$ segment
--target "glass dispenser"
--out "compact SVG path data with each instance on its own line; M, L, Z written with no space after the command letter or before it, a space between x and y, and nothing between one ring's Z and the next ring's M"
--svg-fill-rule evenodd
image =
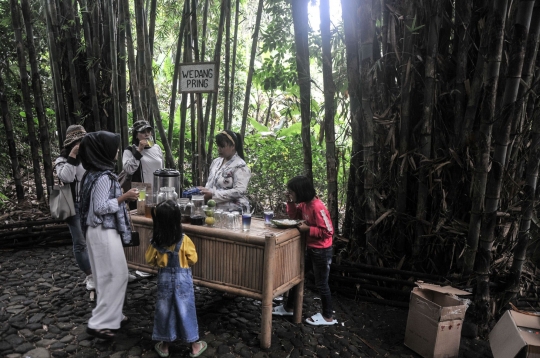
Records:
M203 224L205 220L205 214L203 208L202 208L204 204L204 195L192 195L191 201L193 206L192 205L191 210L190 223L193 225L203 225Z
M155 197L158 198L159 193L161 188L166 187L172 187L175 193L181 193L180 186L180 174L178 170L165 168L163 169L159 169L154 172L154 177L152 190Z

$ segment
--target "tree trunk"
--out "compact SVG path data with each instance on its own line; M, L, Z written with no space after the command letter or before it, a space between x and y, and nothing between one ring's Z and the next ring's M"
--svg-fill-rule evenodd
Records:
M231 130L231 124L232 120L228 117L229 113L229 92L230 70L230 48L231 46L230 41L231 11L231 0L225 0L226 7L225 30L225 52L224 75L224 79L225 81L223 89L223 102L224 100L223 117L224 129Z
M113 111L115 127L114 133L121 133L122 129L122 125L120 121L120 110L119 95L118 80L117 47L116 34L117 36L116 18L113 3L105 2L106 6L104 10L108 12L109 28L109 47L111 59L111 68L112 90L112 100L114 111Z
M309 63L308 24L308 13L307 8L308 4L308 0L296 0L291 3L294 31L296 54L296 60L298 76L298 80L300 91L300 102L302 126L301 137L302 137L304 174L311 180L313 180L313 175L311 149L311 110L310 104L311 98L310 87L311 81Z
M205 62L204 61L206 53L206 36L207 30L208 16L209 0L205 0L204 10L203 15L203 28L202 32L201 61Z
M420 127L419 150L420 156L418 186L418 192L416 212L416 232L413 245L413 256L419 256L424 242L423 237L430 229L425 227L426 215L428 211L429 181L430 183L428 165L432 158L432 131L437 100L436 75L437 70L436 65L438 49L438 44L441 16L441 3L437 0L433 0L429 3L426 18L429 19L428 34L425 68L425 74L424 101L422 121Z
M235 15L235 23L234 32L233 47L232 64L231 75L230 98L229 112L228 117L232 121L233 116L234 104L234 95L236 71L236 61L238 41L239 14L239 4L240 0L236 0Z
M220 78L219 74L220 70L221 56L221 51L223 32L223 28L225 20L225 0L221 0L220 18L218 31L216 43L214 53L214 61L216 64L216 75L218 79ZM212 106L210 122L210 129L208 139L208 148L207 153L209 153L207 160L207 165L210 165L212 149L213 149L213 144L216 118L217 114L217 106L218 90L212 94L211 98Z
M39 125L39 140L41 144L46 183L47 188L53 185L53 168L52 163L47 119L44 112L42 90L38 63L35 48L30 5L28 0L21 0L22 12L25 24L26 31L27 45L31 69L32 83L32 87L34 98L34 105Z
M148 120L153 124L153 120L149 116L149 105L150 97L148 89L147 67L149 66L152 72L152 63L148 64L145 60L145 55L146 49L145 45L146 41L144 35L144 31L146 24L144 14L144 8L142 0L135 0L135 6L136 28L137 52L136 62L137 68L137 75L140 93L142 115L142 119ZM129 2L127 0L123 1Z
M520 0L518 6L509 56L504 94L502 103L501 126L494 136L494 152L490 170L488 177L485 195L485 211L482 223L482 234L478 245L477 262L477 268L478 280L476 297L476 302L483 308L489 304L489 276L491 260L491 250L495 237L495 230L504 170L512 120L522 70L526 41L531 18L534 0ZM484 320L487 324L488 310L482 312ZM495 115L490 119L493 123Z
M202 93L194 93L194 101L195 105L192 109L192 111L196 111L197 121L197 126L200 140L199 144L198 153L199 173L202 183L206 182L209 166L206 166L207 154L205 151L206 135L206 128L203 115ZM192 0L191 23L192 44L195 62L200 62L199 51L198 26L197 23L197 0Z
M508 302L517 296L520 290L520 279L524 262L526 258L527 249L531 234L530 231L531 221L534 214L534 208L536 191L540 161L540 109L536 108L534 115L532 129L531 144L529 150L529 159L527 163L526 176L525 182L522 189L523 194L522 199L522 216L520 222L519 232L516 245L513 252L513 258L509 278L509 283L505 293L505 297L502 302L501 308L505 307Z
M399 131L399 153L398 157L401 161L399 167L396 209L399 214L406 214L407 212L409 168L409 148L410 134L411 112L411 95L414 82L415 72L413 63L415 59L414 46L413 47L414 39L413 29L416 17L415 1L408 1L404 22L403 34L404 35L402 55L401 88L401 117ZM401 252L405 250L407 237L407 232L404 227L399 232L399 236L396 241L396 248Z
M155 121L155 125L158 129L161 141L165 151L166 167L170 168L174 168L175 164L172 155L171 149L164 130L156 94L153 78L152 59L150 51L144 51L145 57L146 80L148 88L148 98L150 102ZM149 48L148 37L146 31L146 27L143 26L142 33L144 37L145 48ZM136 2L142 9L142 0L136 0Z
M18 7L17 0L10 0L11 14L12 23L15 36L15 42L19 68L19 72L21 84L21 91L27 125L29 142L31 151L33 168L37 199L42 200L44 193L39 156L39 145L36 136L32 110L32 106L29 86L28 85L28 75L20 20L20 15Z
M525 116L526 112L525 110L531 88L531 84L533 79L534 71L540 37L540 2L536 1L533 10L531 21L529 34L527 37L527 41L525 55L519 88L517 97L516 112L512 125L510 135L510 140L511 146L508 153L517 152L519 147L515 143L517 134L522 132L524 124L526 120ZM516 170L510 170L511 173L516 174ZM515 155L510 154L509 158L513 158Z
M364 237L362 226L362 213L361 208L358 204L363 194L363 178L359 175L363 166L362 155L362 147L360 123L361 114L360 89L360 61L358 47L359 40L356 25L358 22L358 12L359 4L358 0L353 1L349 0L342 0L342 14L344 29L346 48L347 75L348 81L348 89L350 96L350 119L352 146L348 181L347 188L347 197L345 217L342 229L343 236L351 238L349 248L350 249Z
M2 72L6 73L4 68L0 73L0 109L2 116L4 126L11 164L12 173L14 180L17 199L20 204L24 199L24 187L22 183L18 158L13 128L12 120L8 103L5 93L5 87Z
M59 64L60 60L56 45L55 39L58 35L53 30L53 24L52 26L53 17L48 10L47 2L51 0L43 0L43 3L46 15L48 39L50 58L50 67L51 65L53 83L55 98L55 107L60 131L59 132L59 147L62 147L67 126L66 125L66 118L61 79L62 78L58 64Z
M328 199L327 205L332 221L335 233L338 233L338 195L337 172L335 141L335 124L334 120L335 112L335 84L333 79L332 70L331 36L330 27L329 0L320 0L320 25L322 45L322 51L323 59L322 64L323 70L324 102L325 114L324 123L326 143L326 156Z
M126 40L128 57L128 67L129 73L133 112L133 120L134 122L141 119L145 119L147 117L143 117L143 111L141 101L139 80L133 43L129 7L129 0L120 0L124 3L122 7L124 15L125 23Z
M464 274L473 268L476 260L479 267L488 267L489 272L489 257L478 263L480 257L474 258L477 251L481 219L487 182L492 126L495 110L496 93L499 76L499 72L502 54L505 22L507 10L507 0L499 0L494 2L490 24L487 35L490 40L487 54L486 71L484 82L484 93L481 106L481 121L475 144L475 169L472 182L472 205L464 264ZM476 300L478 304L477 308L482 316L478 317L480 322L486 322L489 315L489 290L488 286L489 278L480 271L477 280L478 288Z
M472 12L472 2L469 0L456 0L456 22L458 41L458 46L456 60L456 78L455 83L454 106L455 125L454 126L454 138L458 138L458 135L462 132L462 128L466 106L467 95L466 91L465 82L467 79L468 66L467 68L470 42L470 33L469 29Z
M91 28L92 21L89 8L88 8L86 0L79 0L83 17L83 25L85 41L86 55L87 59L91 62L88 73L90 89L90 94L92 106L92 116L93 120L90 122L90 126L86 125L86 129L90 131L93 130L97 131L101 130L99 105L97 91L95 68L97 64L97 60L94 56L93 43L93 38Z
M157 0L150 0L149 22L148 30L149 34L149 49L152 56L150 57L153 57L153 51L155 32L156 20L157 10L156 12L157 4Z
M362 132L363 162L364 203L365 223L367 227L372 226L376 219L375 190L374 186L375 182L375 157L374 148L375 138L373 112L371 106L372 90L375 80L371 70L373 66L373 52L374 24L372 18L372 11L371 0L362 0L360 3L360 54L361 58L360 69L361 96L362 106L362 120L361 124ZM375 264L375 257L377 245L376 238L373 231L366 232L366 248L369 256L368 259L369 263Z
M169 112L169 124L168 139L170 143L172 143L172 139L174 127L175 114L176 104L177 90L178 84L179 70L181 62L182 47L184 32L185 32L186 18L188 15L186 11L187 2L184 2L184 4L180 26L176 49L175 62L172 82L171 97Z
M122 148L126 148L130 143L130 139L128 126L127 101L127 82L126 59L126 28L125 13L123 9L124 6L123 1L118 1L118 39L117 43L119 44L118 51L118 85L120 109L120 117L122 141Z
M507 9L507 0L495 1L489 14L488 25L482 38L482 43L487 45L487 57L485 65L480 67L485 70L483 82L484 90L482 98L480 113L481 119L480 127L471 143L475 161L472 182L472 202L466 248L464 253L463 274L470 274L473 270L476 258L482 217L489 165L489 159L491 144L492 121L494 117L496 96L503 43L504 27ZM467 123L467 112L472 112L469 104L465 117ZM477 62L475 79L480 68ZM478 92L473 88L471 96ZM478 55L478 61L484 56Z
M485 55L488 51L489 39L489 30L493 17L491 13L493 6L489 6L489 13L485 14L487 10L481 11L485 8L477 8L473 9L473 18L471 21L472 24L477 23L484 18L484 29L481 38L477 56L476 57L475 71L470 86L470 92L468 96L461 133L459 135L459 142L457 147L461 149L470 144L474 145L473 130L473 125L477 116L478 108L481 98L485 68Z
M73 13L72 5L70 1L62 1L63 8L67 22L67 24L73 24L70 26L66 26L63 32L65 37L64 43L65 43L67 51L68 66L70 78L70 87L73 104L73 112L71 115L77 120L81 115L81 106L79 93L77 80L79 76L76 70L75 65L72 34L75 28L74 24L75 24ZM54 2L50 3L54 6Z
M247 80L246 83L246 89L243 108L242 117L241 132L242 138L245 138L245 132L247 121L248 112L249 110L250 94L253 76L255 58L257 50L258 40L264 0L259 0L256 18L251 49Z

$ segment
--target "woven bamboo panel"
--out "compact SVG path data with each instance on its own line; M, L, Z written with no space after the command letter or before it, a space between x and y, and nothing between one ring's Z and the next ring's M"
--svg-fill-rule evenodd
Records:
M193 274L194 278L218 284L245 289L262 294L263 265L264 261L264 246L242 243L209 237L196 236L192 235L191 238L195 244L200 260L193 268Z
M301 275L301 268L299 264L304 251L302 247L302 242L300 236L296 237L276 246L276 254L273 267L274 271L273 289L275 290Z

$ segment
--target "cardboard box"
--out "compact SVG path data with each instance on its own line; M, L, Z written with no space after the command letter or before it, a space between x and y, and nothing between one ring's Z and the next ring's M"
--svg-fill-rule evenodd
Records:
M467 295L471 293L448 286L441 286L417 282L418 287L414 288L411 294L404 344L425 358L447 358L458 357L462 326L469 300L458 299L455 295Z
M525 314L509 310L504 313L489 335L489 341L494 358L508 358L517 357L540 358L540 317Z

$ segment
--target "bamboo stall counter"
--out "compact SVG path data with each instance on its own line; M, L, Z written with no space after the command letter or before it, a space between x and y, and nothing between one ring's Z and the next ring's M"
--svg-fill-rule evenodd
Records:
M302 312L304 272L304 238L296 228L281 229L265 226L262 219L252 218L250 230L246 232L213 227L182 224L183 230L195 244L198 255L198 261L192 269L194 283L198 285L237 295L253 298L262 301L261 334L261 348L269 348L271 340L272 310L272 302L274 298L286 292L294 286L300 284L296 299L293 320L296 324L301 322ZM149 245L153 220L137 214L133 211L131 216L135 230L140 232L141 246L124 248L129 268L156 274L156 268L145 263L145 252Z

